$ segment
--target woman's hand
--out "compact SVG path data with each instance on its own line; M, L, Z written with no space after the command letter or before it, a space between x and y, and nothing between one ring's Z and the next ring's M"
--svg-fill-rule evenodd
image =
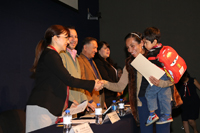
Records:
M159 80L152 76L150 76L149 79L152 84L156 86L158 86L160 81L161 80Z
M77 106L78 105L80 104L75 100L73 100L73 104Z
M86 106L90 107L86 110L89 111L89 108L93 110L91 111L95 111L96 105L94 102L92 103L88 103L88 105Z
M101 80L97 79L96 78L95 83L94 89L97 91L101 90L102 88L103 90L104 82Z

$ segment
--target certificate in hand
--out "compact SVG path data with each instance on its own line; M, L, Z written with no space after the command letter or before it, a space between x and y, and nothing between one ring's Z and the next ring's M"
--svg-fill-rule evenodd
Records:
M75 108L68 108L69 111L70 109L70 113L71 115L79 113L84 111L87 106L88 102L89 101L84 101L84 102L80 104Z
M165 73L165 72L154 64L152 63L141 54L139 54L131 63L131 65L145 77L151 86L154 85L149 81L149 77L152 76L158 79L160 79Z

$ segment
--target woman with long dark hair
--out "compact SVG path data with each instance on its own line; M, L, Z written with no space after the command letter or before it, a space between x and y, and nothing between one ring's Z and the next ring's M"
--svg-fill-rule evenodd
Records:
M44 37L38 44L36 48L35 58L33 66L31 70L35 73L35 86L31 93L27 104L26 113L26 132L28 132L48 126L54 124L58 116L62 115L63 110L70 106L72 103L69 101L68 103L68 94L69 86L86 89L91 91L95 88L101 88L101 83L98 83L98 81L86 80L77 79L71 76L65 68L59 55L60 51L65 50L68 44L68 40L69 30L64 27L60 25L53 25L46 30Z

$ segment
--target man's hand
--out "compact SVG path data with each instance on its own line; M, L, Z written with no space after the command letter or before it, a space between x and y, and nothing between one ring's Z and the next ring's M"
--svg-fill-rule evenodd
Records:
M95 111L95 106L90 103L89 102L87 106L88 106L87 112L88 110L89 112L89 108L93 111Z

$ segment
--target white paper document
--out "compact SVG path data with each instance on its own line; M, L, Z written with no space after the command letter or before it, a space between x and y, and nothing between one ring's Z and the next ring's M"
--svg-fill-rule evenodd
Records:
M84 111L87 106L88 102L89 101L86 101L80 104L75 108L68 108L69 111L70 109L70 113L71 115L79 113Z
M71 130L70 129L70 133L73 133L71 131L72 129L74 133L93 133L92 129L91 128L88 123L83 123L85 124L76 125L78 126L73 126Z
M131 63L131 65L145 77L151 86L154 85L149 81L149 77L152 76L156 78L156 79L160 79L165 73L165 72L154 64L152 63L141 54L139 54Z
M109 120L110 120L112 124L120 120L120 119L117 113L116 112L115 110L114 112L108 113L105 117L103 121L103 123L108 121Z
M95 123L95 119L79 119L77 120L72 120L72 124L76 124L85 123L90 123L94 124Z
M77 120L72 120L71 123L77 125L75 124L79 124L86 123L95 124L95 119L75 119ZM59 122L61 123L58 123L58 125L63 125L63 122Z
M94 118L95 116L95 114L86 114L86 115L79 117L82 118Z

